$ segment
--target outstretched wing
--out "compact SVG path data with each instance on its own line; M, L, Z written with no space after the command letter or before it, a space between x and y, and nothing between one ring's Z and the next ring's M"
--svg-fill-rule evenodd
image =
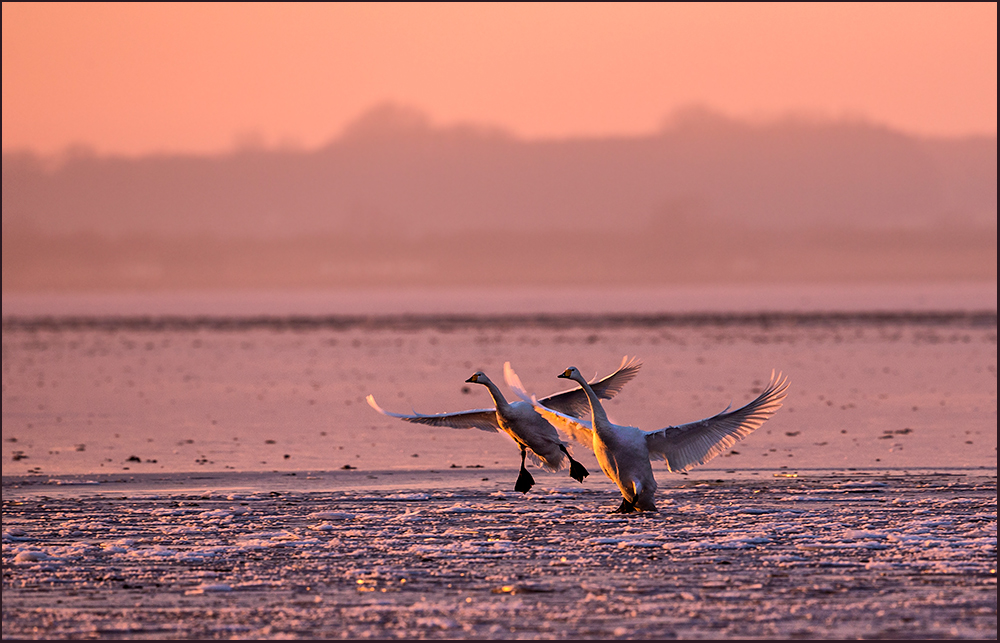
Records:
M617 371L599 381L589 383L599 399L611 399L620 392L624 385L636 376L642 365L636 358L629 359L626 355ZM538 400L542 404L561 413L579 418L589 418L591 413L590 405L586 395L581 387L549 396Z
M681 472L706 463L756 430L782 406L781 402L786 396L789 383L779 372L777 376L772 372L771 381L762 393L754 400L743 407L731 412L725 411L710 418L674 427L667 427L658 431L646 432L647 447L652 458L660 457L664 458L670 471Z
M490 432L498 432L499 426L495 409L478 409L461 412L426 415L417 413L411 415L392 413L381 408L375 401L373 395L368 395L366 399L369 405L378 412L391 417L395 417L409 422L434 426L462 429L469 429L473 428Z
M504 374L506 383L520 399L532 405L536 412L556 428L569 435L581 444L593 449L593 442L591 422L553 409L543 404L525 390L519 378L513 370L508 361L504 366ZM589 415L589 401L587 411Z

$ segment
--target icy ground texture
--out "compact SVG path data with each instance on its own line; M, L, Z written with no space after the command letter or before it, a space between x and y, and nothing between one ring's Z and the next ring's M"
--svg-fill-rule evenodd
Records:
M997 633L996 472L989 475L830 475L735 482L674 482L660 490L660 514L623 517L606 513L618 503L614 492L584 488L536 489L526 496L507 492L465 491L218 492L101 494L45 497L5 484L3 511L3 638L612 638L814 637L819 638L995 638Z

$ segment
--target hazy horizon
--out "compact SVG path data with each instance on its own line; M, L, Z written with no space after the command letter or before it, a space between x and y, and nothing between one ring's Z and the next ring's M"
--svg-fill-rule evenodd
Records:
M436 128L414 111L383 105L365 114L340 138L318 151L247 150L209 157L159 155L138 159L74 156L55 166L26 155L3 154L4 290L104 288L306 287L392 285L627 284L797 282L996 278L997 138L925 140L857 121L744 123L702 110L677 119L670 128L646 137L522 141L487 129Z
M701 101L692 101L665 111L655 124L643 130L628 132L584 132L572 134L542 133L523 133L498 121L464 119L445 121L434 117L429 109L411 102L388 99L373 102L346 120L340 129L311 144L292 138L268 137L261 129L247 128L234 137L229 144L212 150L149 149L141 152L104 149L99 145L82 139L69 141L62 146L39 149L26 144L4 147L2 156L32 158L51 171L78 159L131 160L168 157L193 158L216 158L248 153L312 154L348 140L382 135L387 130L414 130L501 139L527 144L547 144L571 141L626 141L660 136L699 122L729 123L736 126L761 129L779 126L815 127L842 125L878 130L921 141L971 141L997 138L997 132L981 130L957 133L920 131L895 124L862 112L828 113L817 110L791 109L754 114L735 115L720 106Z

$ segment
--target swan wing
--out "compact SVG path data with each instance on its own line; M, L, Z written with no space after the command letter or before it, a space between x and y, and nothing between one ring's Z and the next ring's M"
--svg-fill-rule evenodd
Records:
M588 448L593 449L593 438L592 425L590 421L562 413L543 405L533 398L532 403L535 409L540 415L557 429Z
M720 414L699 421L645 433L647 447L651 457L665 458L669 471L682 472L709 461L755 431L782 406L782 400L786 397L789 381L780 374L772 374L770 383L757 398L741 408L731 412L727 409Z
M589 421L569 415L548 407L525 390L520 380L508 362L504 366L505 381L518 398L530 404L542 417L556 428L589 448L593 449L593 439L591 425Z
M620 366L615 372L600 380L589 383L599 399L611 399L620 392L624 385L635 377L643 364L635 358L630 359L625 355ZM576 417L589 417L591 412L590 405L586 394L581 387L549 396L538 401L552 409Z
M375 410L384 415L401 419L409 422L434 426L461 429L477 429L489 432L499 432L499 425L495 409L478 409L461 412L434 414L427 415L416 413L409 415L390 412L383 409L375 402L373 395L368 395L366 399L369 405Z

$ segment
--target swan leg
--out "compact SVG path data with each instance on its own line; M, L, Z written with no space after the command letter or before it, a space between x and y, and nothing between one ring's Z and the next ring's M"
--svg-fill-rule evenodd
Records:
M515 491L523 493L527 493L535 483L534 479L525 467L526 450L523 446L521 449L521 465L518 478L515 484Z
M560 448L565 455L569 458L570 466L570 473L571 477L581 483L583 482L585 477L589 476L588 470L581 464L572 458L565 446L561 444Z
M633 504L623 497L621 504L618 508L610 513L620 513L624 514L631 513L635 512L636 510Z

